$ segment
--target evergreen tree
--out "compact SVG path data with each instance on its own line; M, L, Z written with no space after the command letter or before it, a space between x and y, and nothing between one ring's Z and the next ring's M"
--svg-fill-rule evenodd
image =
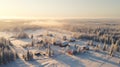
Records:
M33 39L33 33L31 36L31 39Z
M108 44L107 46L106 41L103 46L103 51L106 51L108 48Z
M114 44L112 44L110 48L110 53L109 51L110 56L114 56L113 55Z
M31 45L33 48L34 44L34 40L32 40Z
M12 43L11 44L10 40L6 40L5 38L0 38L0 64L5 64L10 62L11 61L16 60L17 57L15 56L16 52L14 51Z

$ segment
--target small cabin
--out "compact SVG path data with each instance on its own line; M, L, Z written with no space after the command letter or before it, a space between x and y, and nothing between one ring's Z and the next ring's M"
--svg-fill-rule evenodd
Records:
M70 46L70 45L66 47L66 52L71 55L75 55L77 52L77 50L75 46Z
M69 42L63 41L65 42L59 41L57 41L53 43L54 45L62 47L65 47L69 45Z
M75 38L72 38L68 41L73 42L77 41L76 40Z
M61 45L63 43L59 40L58 40L53 43L53 44L57 46Z
M39 35L36 36L38 37L43 37L43 35L41 34Z
M89 50L89 47L85 45L81 46L79 45L68 45L66 48L66 52L71 55L74 55L79 53L83 53L88 50Z
M59 46L61 47L65 47L69 45L69 42L64 42Z
M52 37L54 37L54 35L50 33L48 34L47 35L47 36Z
M67 39L67 37L65 36L63 36L63 40L66 41Z

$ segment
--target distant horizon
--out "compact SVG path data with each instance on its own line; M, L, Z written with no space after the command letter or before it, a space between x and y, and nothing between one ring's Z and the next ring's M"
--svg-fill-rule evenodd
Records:
M4 17L0 17L0 20L4 19L2 20L7 19L23 19L29 20L32 19L30 20L35 19L37 20L38 18L38 20L41 19L47 19L52 20L57 19L55 20L59 19L57 20L61 19L59 20L66 19L120 19L120 17L113 17L115 18L111 17L95 17L97 18L93 17L88 17L90 18L86 17L64 17L60 18L54 17L10 17L6 18Z

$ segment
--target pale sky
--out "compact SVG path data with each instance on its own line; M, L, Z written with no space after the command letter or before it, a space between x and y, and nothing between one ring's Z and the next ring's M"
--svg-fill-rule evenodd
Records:
M32 17L37 18L105 18L103 17L108 18L119 18L120 16L120 0L0 0L0 18L13 18L18 17L18 18L22 17L27 18L34 18Z

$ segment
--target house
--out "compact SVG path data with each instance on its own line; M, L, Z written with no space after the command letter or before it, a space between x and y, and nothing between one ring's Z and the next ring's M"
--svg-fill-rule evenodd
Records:
M61 47L65 47L69 45L69 42L65 42L67 41L63 42L62 43L60 46Z
M77 52L77 48L74 46L69 45L69 46L66 47L66 52L71 55L75 55Z
M65 36L63 36L63 40L66 41L67 39L67 37Z
M57 42L56 40L53 44L57 46L64 47L68 46L69 44L69 42L65 41L63 42L59 40Z
M75 38L72 38L68 41L73 42L77 41L76 40Z
M89 51L89 47L85 45L82 46L78 45L68 45L66 48L66 52L71 55L74 55L79 53L83 53L87 51L88 49Z
M44 49L40 49L40 50L34 53L34 55L38 57L41 56L45 56L50 57L54 55L54 52L51 48L49 44L48 47Z
M53 44L57 46L61 45L63 43L59 40L58 40L53 43Z

